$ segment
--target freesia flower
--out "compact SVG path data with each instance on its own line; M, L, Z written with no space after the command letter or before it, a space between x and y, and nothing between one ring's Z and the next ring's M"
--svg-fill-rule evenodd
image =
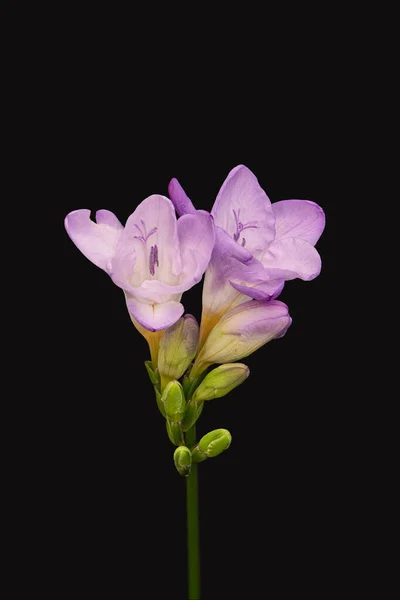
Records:
M216 226L216 243L204 279L202 326L200 346L203 344L210 330L227 311L250 298L262 301L272 300L280 294L286 280L298 278L308 281L315 278L321 271L320 256L314 247L324 228L326 218L321 208L313 202L306 200L285 200L272 204L253 173L245 166L239 165L229 173L218 194L211 212ZM177 180L173 178L169 185L169 194L179 214L195 214L196 210Z
M84 209L76 210L68 214L65 220L65 227L71 239L83 254L96 265L106 271L117 286L124 290L129 313L140 331L145 335L142 328L154 332L163 330L174 324L182 315L184 308L180 301L183 292L199 282L209 262L215 239L213 220L209 213L201 211L183 216L177 221L173 204L168 198L160 195L152 195L143 201L128 219L124 228L113 213L107 210L101 210L96 213L96 223L90 219L90 210Z
M204 343L195 360L191 373L191 378L195 380L206 368L215 363L222 364L237 361L249 355L268 342L284 335L292 322L287 305L277 300L268 302L249 300L232 309L224 315L214 327Z

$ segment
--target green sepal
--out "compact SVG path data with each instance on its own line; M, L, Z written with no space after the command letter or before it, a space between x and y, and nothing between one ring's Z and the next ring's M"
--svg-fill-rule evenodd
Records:
M150 379L153 384L159 388L160 388L160 377L159 372L157 368L155 370L153 367L152 361L147 360L144 363Z
M182 386L184 394L186 398L189 398L189 392L193 382L190 377L189 371L185 374L182 380Z
M202 462L208 458L208 456L200 451L198 447L198 445L197 445L191 449L192 458L192 462L194 463L198 463Z
M182 428L180 422L172 422L167 419L166 424L167 433L170 440L174 445L179 446L184 444L184 438Z
M162 415L166 418L166 415L164 405L161 399L161 395L159 391L155 385L154 387L157 405Z
M201 439L191 451L192 453L192 459L194 463L201 462L209 458L216 457L224 451L230 446L232 439L230 432L225 429L218 429L210 432L201 438Z
M184 432L188 431L196 422L200 416L202 411L204 407L204 402L195 403L190 400L186 406L185 414L182 421L182 427Z
M175 451L173 457L175 466L180 475L187 477L190 473L192 462L192 456L190 450L185 446L178 446Z
M186 399L190 399L193 396L194 392L201 383L207 374L207 370L206 370L197 377L198 378L192 379L189 373L185 376L182 383Z

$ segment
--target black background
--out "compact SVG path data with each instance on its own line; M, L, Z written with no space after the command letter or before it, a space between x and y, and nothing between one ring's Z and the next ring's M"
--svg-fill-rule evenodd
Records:
M313 282L289 281L279 299L288 304L293 322L285 337L266 345L244 361L251 369L249 380L227 397L208 403L198 424L198 435L219 427L229 428L234 441L226 453L199 466L203 597L288 597L300 589L319 599L335 588L350 568L340 553L348 473L343 471L346 429L335 348L339 325L336 308L336 228L339 200L338 172L346 167L336 149L341 140L340 93L328 76L315 79L317 69L308 76L303 60L292 55L281 82L272 84L257 47L243 56L221 51L214 65L200 54L187 62L178 63L175 56L142 61L137 47L124 56L124 43L113 48L90 37L77 48L71 41L53 57L46 48L45 88L48 92L44 118L46 142L46 189L54 200L49 214L60 245L62 281L55 282L56 305L53 318L56 341L53 376L58 392L46 412L46 519L49 523L55 595L66 590L109 597L186 598L185 480L176 473L172 459L173 447L168 440L143 363L149 356L147 344L130 322L122 291L76 249L63 229L64 215L78 208L111 209L123 223L142 200L154 192L166 195L169 179L177 177L197 207L209 210L228 171L241 162L253 170L272 202L291 198L309 199L320 204L326 213L327 227L317 245L323 264L321 275ZM182 296L186 311L201 318L201 283ZM326 73L333 73L335 64L328 52L324 58Z

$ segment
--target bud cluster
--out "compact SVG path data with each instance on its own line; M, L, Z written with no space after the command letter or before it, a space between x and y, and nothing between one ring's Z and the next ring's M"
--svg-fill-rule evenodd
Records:
M194 433L187 438L193 440L193 444L187 444L186 435L189 431L194 432L193 427L199 418L206 402L226 395L246 380L249 375L249 368L243 363L231 362L248 353L243 341L234 329L240 326L238 318L243 313L255 312L258 319L260 308L256 302L247 307L234 309L233 316L221 321L221 325L215 327L209 338L215 337L212 347L208 341L198 354L199 334L199 327L195 318L187 314L165 331L159 343L157 364L146 360L145 365L150 379L154 387L158 407L166 422L166 428L169 439L176 447L174 454L174 463L177 470L182 476L189 476L192 464L217 456L229 447L231 442L231 434L225 429L219 429L209 432L196 443ZM226 342L232 346L231 353L223 349ZM224 362L212 369L211 364L219 362ZM260 337L263 341L266 336L262 330Z

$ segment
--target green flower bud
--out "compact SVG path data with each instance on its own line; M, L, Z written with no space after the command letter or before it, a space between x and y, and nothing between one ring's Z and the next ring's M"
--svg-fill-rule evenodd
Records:
M180 475L187 477L190 473L192 462L192 456L190 450L185 446L178 446L175 451L173 456L176 469L177 469Z
M166 427L169 438L174 445L180 445L183 443L182 420L185 414L186 402L181 384L177 381L170 381L166 387L161 397L161 401L163 405L167 419Z
M172 381L167 384L162 394L161 399L163 403L166 415L169 420L178 422L182 421L185 412L186 402L181 384L177 381Z
M199 326L194 316L188 314L179 319L175 324L166 330L160 342L158 360L158 368L160 373L162 386L163 390L169 381L179 379L185 372L196 354L199 336Z
M158 370L159 369L153 369L153 365L151 361L145 361L145 363L144 363L150 379L153 384L154 385L158 387L160 386L160 376Z
M182 423L182 427L185 432L189 430L196 422L200 416L202 411L204 407L204 403L200 402L196 403L191 400L187 404L185 414Z
M184 438L181 424L177 422L172 422L167 419L166 424L167 433L170 440L174 445L179 446L184 444Z
M202 462L208 458L214 457L220 454L230 446L232 439L231 435L227 429L217 429L203 436L196 446L191 450L192 454L192 459L194 463Z
M239 363L228 363L220 366L209 372L194 393L192 398L193 402L201 402L224 396L243 382L248 377L250 372L248 367L246 365Z
M164 405L161 399L161 395L159 391L155 385L154 387L156 398L157 405L163 417L166 417L165 408L164 410Z

